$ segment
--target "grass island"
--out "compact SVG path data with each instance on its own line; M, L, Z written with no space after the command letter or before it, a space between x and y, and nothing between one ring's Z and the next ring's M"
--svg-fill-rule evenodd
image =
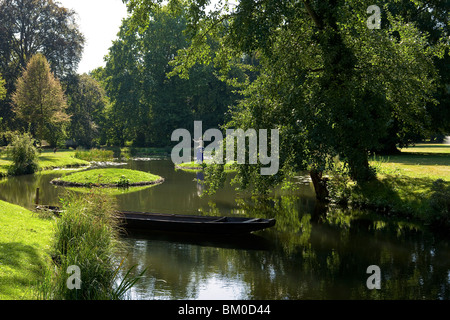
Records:
M177 169L187 171L201 171L204 169L202 164L195 161L190 161L192 162L188 162L175 165L175 169ZM233 162L226 163L224 168L226 172L231 172L236 170L235 166L234 168L235 161L231 161ZM204 161L205 166L206 165L207 166L211 163L208 161Z
M147 172L128 169L116 168L105 168L101 169L96 169L77 172L51 181L52 184L71 187L121 187L144 186L158 184L164 182L164 178Z

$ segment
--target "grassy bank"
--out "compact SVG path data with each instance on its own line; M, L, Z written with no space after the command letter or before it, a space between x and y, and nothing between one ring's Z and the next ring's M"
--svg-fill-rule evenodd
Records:
M92 193L82 196L66 195L62 204L64 214L55 222L55 236L52 245L53 262L40 288L40 298L44 299L83 300L108 299L113 298L112 293L116 272L116 260L115 255L120 248L119 233L119 221L116 217L113 199L99 193ZM72 266L77 266L80 271L81 280L75 290L67 286L68 276L66 270ZM70 283L76 285L75 279Z
M1 201L0 203L0 300L21 299L32 299L36 298L33 288L36 284L42 280L44 276L44 271L48 266L50 262L50 253L53 234L53 227L54 221L49 219L41 219L34 213L21 207Z
M203 168L202 164L195 162L197 161L191 161L193 162L188 162L175 165L175 168L178 169L188 171L199 171L203 169ZM224 169L226 170L224 171L230 172L235 170L233 167L234 162L229 162L231 163L226 163ZM208 162L206 160L203 164L206 166L208 166Z
M370 163L377 170L377 179L358 186L347 181L338 182L340 186L338 194L334 193L335 201L344 202L356 207L370 208L388 215L395 215L412 219L437 226L446 228L450 227L450 145L418 145L414 147L403 149L401 154L387 157L374 157Z
M65 150L55 152L48 150L46 150L41 152L38 159L39 169L42 170L50 170L54 168L59 168L76 167L85 166L89 165L89 162L84 160L75 158L75 151L71 151ZM8 167L13 163L6 155L3 151L0 155L0 177L5 177L8 171Z
M159 176L146 172L134 170L117 168L106 168L104 169L97 169L77 172L52 181L52 183L60 185L85 187L88 186L117 187L139 186L155 184L163 182L163 178Z

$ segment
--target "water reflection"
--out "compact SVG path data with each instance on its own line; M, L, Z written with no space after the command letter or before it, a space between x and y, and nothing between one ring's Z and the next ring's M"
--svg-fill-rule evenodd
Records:
M126 256L127 268L137 264L136 274L148 267L146 277L140 281L130 294L132 299L416 299L450 299L450 243L448 238L430 232L406 221L386 219L369 212L326 207L316 204L310 183L303 181L296 192L279 192L266 199L256 198L244 193L237 193L228 186L213 196L200 196L201 189L198 183L203 178L192 172L175 171L171 160L153 159L151 161L130 161L124 167L150 172L164 177L166 182L156 187L115 196L121 209L130 210L173 213L252 216L278 219L275 227L258 233L250 237L236 238L209 238L151 233L130 233L122 237L128 248L121 257ZM41 187L41 203L56 204L63 188L50 185L49 181L62 173L17 177L0 183L0 199L28 207L32 206L36 187ZM381 290L369 290L366 286L366 268L371 265L378 265L381 269Z

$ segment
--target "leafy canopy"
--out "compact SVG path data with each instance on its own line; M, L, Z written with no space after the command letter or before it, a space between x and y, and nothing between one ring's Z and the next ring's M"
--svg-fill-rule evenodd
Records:
M18 118L22 119L30 128L31 133L39 139L46 139L52 143L57 135L57 130L61 130L62 126L68 122L70 118L66 113L67 103L60 82L52 73L48 62L43 55L37 54L31 58L21 77L17 80L16 87L17 88L12 97L13 105L13 109Z
M420 132L429 119L425 108L426 103L437 104L434 95L439 78L433 59L442 59L449 45L448 39L442 36L431 44L427 33L419 30L415 22L406 22L392 11L396 6L383 6L382 29L369 29L366 22L369 16L366 11L373 1L365 0L341 1L242 0L231 9L227 1L219 1L217 10L206 11L209 0L188 0L188 34L191 39L190 46L180 50L172 63L175 72L186 78L191 67L199 63L212 64L220 68L222 77L242 87L243 100L231 111L232 119L226 127L280 129L280 162L282 169L276 177L261 177L257 166L241 166L237 179L244 187L254 183L261 191L295 172L307 169L321 181L321 174L336 155L346 164L353 179L360 182L373 178L374 174L368 163L369 151L379 146L381 140L387 136L389 126L395 121L398 128L396 133ZM127 3L134 23L145 29L148 17L158 4L149 0L132 0ZM241 68L247 77L240 80L229 74L232 66ZM426 10L427 6L424 1L414 0L416 10ZM214 38L219 45L212 47L208 42ZM168 3L174 5L180 1L172 0Z

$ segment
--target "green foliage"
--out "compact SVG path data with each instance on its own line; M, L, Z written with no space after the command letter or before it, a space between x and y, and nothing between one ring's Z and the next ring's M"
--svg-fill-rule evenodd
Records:
M174 69L171 63L178 51L189 46L189 41L185 35L187 20L186 8L181 1L168 6L157 4L150 6L153 10L146 12L145 26L138 27L135 20L138 13L123 22L118 38L113 44L106 59L106 67L95 71L94 76L102 82L111 101L111 105L106 111L108 126L108 143L123 146L126 141L132 141L135 147L151 146L162 147L171 146L171 133L178 128L193 129L193 120L202 120L205 127L217 127L223 123L226 110L235 98L229 86L216 78L216 70L213 66L201 65L192 66L187 80L176 77L167 77Z
M106 122L105 109L109 103L104 90L98 81L86 74L81 75L73 75L65 78L67 100L68 106L67 112L71 115L70 123L67 130L70 138L74 140L77 145L87 148L91 148L96 145L98 145L107 139L102 135L106 130L105 126L107 126Z
M130 186L130 180L124 175L123 174L117 182L117 187L122 188L126 188Z
M13 105L13 109L19 119L23 120L30 128L31 133L39 140L45 139L53 143L54 148L59 139L63 138L64 128L65 124L69 121L69 117L65 112L67 107L65 97L60 83L58 79L54 77L47 59L41 54L35 54L29 61L21 77L17 80L16 89L12 97Z
M38 162L38 155L37 150L34 145L35 142L32 138L30 134L25 133L13 136L11 144L7 148L7 153L11 159L12 163L8 169L8 175L16 175L31 174L37 171L39 167Z
M0 43L0 69L4 75L13 76L8 81L13 81L17 78L21 68L25 68L28 60L39 51L45 54L50 61L54 72L61 77L74 71L81 59L84 42L84 37L78 29L76 21L76 13L72 10L64 8L57 2L46 0L39 1L29 0L20 1L14 0L12 1L1 1L0 6L0 28L2 32L2 37Z
M58 78L63 79L66 75L74 73L81 59L85 40L78 27L76 14L73 10L62 7L59 2L47 0L9 0L0 2L0 28L1 32L0 43L0 72L5 80L8 93L6 99L0 102L0 114L7 128L11 130L16 130L21 126L27 125L20 121L12 110L11 101L11 95L16 89L15 83L32 56L38 53L44 54L50 63L51 70Z
M3 79L1 73L0 75L0 100L3 100L6 96L7 90L6 92L5 84L5 80Z
M81 196L68 195L61 201L64 212L58 220L56 226L53 257L55 270L47 279L46 291L47 298L61 300L83 300L110 299L114 297L114 289L116 273L116 261L115 256L120 248L119 235L119 221L115 212L115 204L111 198L100 193L91 192L90 194ZM67 288L67 267L77 265L81 271L81 288L71 290Z
M438 77L433 59L441 59L449 42L442 37L431 46L426 35L413 23L405 23L403 16L392 14L388 7L384 7L383 28L378 30L367 29L367 6L374 4L369 0L345 2L337 0L326 4L315 1L292 2L275 0L263 1L242 0L234 10L206 13L203 0L189 1L188 30L191 37L189 47L180 51L174 63L176 71L184 76L189 69L198 63L215 63L223 76L229 77L230 66L239 66L245 76L241 81L232 80L241 85L242 100L231 112L231 120L225 127L280 129L280 164L282 169L279 177L260 177L254 166L240 166L237 179L241 185L263 190L277 181L283 181L281 175L305 169L324 171L328 157L338 156L346 164L351 178L359 183L373 179L375 175L368 162L369 151L379 147L388 134L392 124L397 122L396 134L406 139L407 134L420 134L429 118L423 105L436 103L434 96ZM129 9L137 14L136 23L146 23L139 19L151 6L149 1L135 1L131 3ZM255 59L253 64L243 62L246 56ZM215 40L215 46L210 46L211 38Z
M136 276L132 276L133 267L120 276L125 258L119 264L116 258L123 248L119 236L121 231L120 220L116 212L116 204L112 197L92 191L86 195L78 196L68 193L61 201L63 212L56 223L53 247L53 267L46 270L46 276L39 287L39 297L43 299L66 300L117 300L126 298L128 292L144 274L146 269ZM81 282L80 289L68 289L67 284L68 277L67 270L68 266L79 266L81 273Z
M450 183L446 182L441 179L437 179L439 180L434 181L432 187L432 192L429 200L431 209L430 212L430 219L433 224L446 227L450 226Z
M334 202L338 204L346 205L350 198L352 190L352 186L348 168L346 165L341 162L335 162L327 173L329 177L327 181L327 186L329 193L330 199Z

